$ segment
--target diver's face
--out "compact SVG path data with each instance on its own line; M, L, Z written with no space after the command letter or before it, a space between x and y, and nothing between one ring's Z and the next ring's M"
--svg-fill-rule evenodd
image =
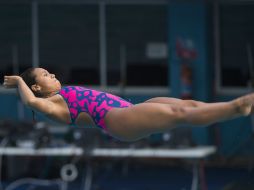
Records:
M59 91L61 88L61 84L55 77L55 75L50 73L46 70L42 68L36 68L33 72L33 73L35 76L36 85L33 87L36 87L35 91L36 90L38 90L39 93L43 95L45 95L49 94L53 92Z

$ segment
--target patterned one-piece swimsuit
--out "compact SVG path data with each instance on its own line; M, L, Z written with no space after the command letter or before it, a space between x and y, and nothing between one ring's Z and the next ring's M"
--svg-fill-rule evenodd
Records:
M67 104L69 109L71 120L70 125L74 125L75 127L75 122L80 112L85 112L90 115L96 125L100 128L107 130L104 119L108 111L112 109L113 108L122 108L132 106L133 104L117 96L107 93L99 91L78 86L66 86L61 89L58 93L59 94L63 97Z

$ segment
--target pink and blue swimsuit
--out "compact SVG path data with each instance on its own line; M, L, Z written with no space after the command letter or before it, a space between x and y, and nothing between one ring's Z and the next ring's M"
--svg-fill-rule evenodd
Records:
M108 111L112 109L113 108L121 108L128 107L132 105L131 103L117 96L107 93L82 87L76 86L66 86L61 89L58 93L59 94L63 97L67 104L69 109L71 119L71 123L68 124L73 125L75 125L76 118L77 118L80 112L85 112L89 114L95 123L98 127L106 130L105 120L104 119Z

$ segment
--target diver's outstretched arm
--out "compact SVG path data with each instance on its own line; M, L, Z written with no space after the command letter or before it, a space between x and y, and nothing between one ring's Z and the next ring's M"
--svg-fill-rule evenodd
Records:
M22 101L25 105L36 111L40 112L47 115L50 115L53 111L55 107L55 104L47 99L41 98L36 97L34 94L24 81L20 76L4 76L4 82L3 84L5 88L17 88Z

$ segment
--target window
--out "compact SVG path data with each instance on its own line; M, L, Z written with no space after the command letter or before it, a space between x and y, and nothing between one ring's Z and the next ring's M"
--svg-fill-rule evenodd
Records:
M167 39L168 33L167 29L168 23L168 4L158 2L150 4L134 3L118 3L117 1L109 3L105 2L79 3L67 2L69 3L51 3L36 1L25 4L6 4L2 3L0 7L0 16L1 28L0 37L1 43L0 58L2 65L1 69L5 68L1 73L6 73L6 69L10 70L11 74L14 70L12 65L18 64L20 73L25 69L32 66L38 60L39 66L47 69L58 77L63 85L72 84L74 85L99 86L106 81L106 87L111 86L118 88L122 83L126 87L156 86L161 87L164 94L168 94L169 74L168 60ZM36 22L38 26L36 29Z
M98 15L98 5L60 4L39 4L39 25L40 63L41 67L48 68L52 72L56 73L56 75L60 80L64 84L99 85L99 33L98 24L99 20Z
M222 87L245 88L250 84L250 62L249 58L254 52L254 4L222 4L219 9L220 17L219 19L220 23L219 27L220 35L220 62L221 80L220 82Z
M108 5L106 8L106 23L107 51L108 85L117 85L124 82L126 86L168 86L168 78L167 39L167 11L168 7L165 5Z
M31 4L1 4L0 9L0 65L1 63L0 72L0 78L2 79L5 74L17 74L21 72L28 67L32 66L31 49L32 40L31 35Z

